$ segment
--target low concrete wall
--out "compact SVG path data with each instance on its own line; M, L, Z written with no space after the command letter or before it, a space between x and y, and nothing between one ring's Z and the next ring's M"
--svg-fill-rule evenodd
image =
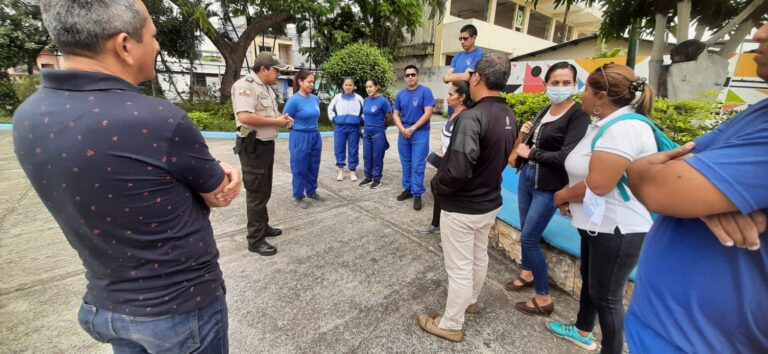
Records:
M581 264L580 259L564 252L551 246L545 242L542 242L542 248L547 260L549 280L550 284L557 286L578 299L580 296L582 282L579 269ZM489 236L490 248L498 252L501 252L518 264L522 262L520 235L519 230L501 220L497 219L495 225L492 229ZM634 283L630 280L626 288L624 296L624 304L628 305L634 289ZM510 274L509 279L515 278L518 274Z

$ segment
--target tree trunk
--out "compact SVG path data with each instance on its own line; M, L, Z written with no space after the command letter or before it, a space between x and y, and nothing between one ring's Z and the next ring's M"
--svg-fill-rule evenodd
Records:
M702 40L703 36L705 33L707 29L707 28L704 24L700 23L697 23L695 35L694 39L698 40Z
M194 67L194 63L192 59L189 60L190 68L190 77L189 92L189 96L188 101L190 102L194 102L194 92L196 88L195 78Z
M706 42L707 47L711 46L715 43L723 38L727 34L731 32L751 15L754 11L756 9L762 5L765 0L753 0L750 4L729 23L716 33L708 40Z
M677 2L677 28L676 35L677 43L680 43L684 41L689 39L689 32L691 12L691 0L682 0Z
M226 54L222 51L222 56L223 56L226 64L224 74L223 73L220 89L220 102L227 102L231 96L231 88L235 81L240 79L242 64L244 60L247 49L247 46L243 49L236 49L231 52Z
M665 47L666 28L668 13L656 13L655 20L654 38L651 57L649 61L649 80L650 84L657 93L659 89L659 80L661 72Z
M177 86L176 87L173 71L168 64L161 50L159 55L161 62L165 69L169 78L169 84L179 99L186 103L189 103L180 92Z
M567 22L570 10L571 4L569 1L566 5L566 8L564 13L562 30L561 37L563 41L564 42L568 41L567 36L566 38L568 32L567 29Z
M718 53L718 55L726 59L735 52L738 47L755 26L755 22L751 19L747 19L739 25L729 39L721 49Z

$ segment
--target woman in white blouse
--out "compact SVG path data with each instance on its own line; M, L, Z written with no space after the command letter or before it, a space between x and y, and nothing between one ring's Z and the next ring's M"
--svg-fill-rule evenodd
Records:
M591 73L587 79L582 105L585 112L598 118L588 128L585 136L566 158L565 165L570 184L555 194L555 205L565 215L570 215L581 236L581 269L582 283L579 312L574 325L551 321L546 327L553 333L589 351L596 348L592 335L596 316L599 320L602 334L601 353L621 353L623 346L623 326L624 318L623 297L626 283L637 262L643 241L652 224L652 218L648 211L620 181L632 161L658 152L654 132L649 124L637 119L637 114L648 117L651 112L654 96L653 89L626 66L607 63Z

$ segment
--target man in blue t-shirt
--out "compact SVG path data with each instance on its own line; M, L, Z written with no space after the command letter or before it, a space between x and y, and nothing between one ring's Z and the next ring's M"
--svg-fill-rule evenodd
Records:
M450 83L460 81L469 81L470 71L474 71L477 63L485 53L482 49L476 47L475 43L477 35L477 28L473 25L469 24L462 27L460 31L459 41L464 51L457 54L451 61L450 68L444 76L444 83ZM449 106L448 111L449 116L453 114L453 109Z
M430 120L435 102L432 92L429 88L419 85L418 80L418 68L412 64L405 67L404 80L408 86L397 94L394 105L394 122L400 132L398 143L398 150L403 171L402 180L403 191L397 198L398 202L414 197L413 210L421 210L422 206L421 195L426 191L423 184L426 158L429 150L429 138Z
M768 353L768 247L760 247L767 240L765 211L768 206L768 99L764 99L711 132L677 150L659 153L636 161L629 168L630 187L635 195L652 211L662 214L646 237L639 262L638 276L626 321L626 329L630 351L636 353ZM768 24L764 24L753 38L760 44L755 57L758 76L768 82Z

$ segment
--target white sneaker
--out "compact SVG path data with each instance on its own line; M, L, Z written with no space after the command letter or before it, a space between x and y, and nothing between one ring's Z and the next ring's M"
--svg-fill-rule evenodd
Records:
M342 181L343 179L343 170L338 170L337 176L336 179L338 181Z
M352 182L356 182L358 179L356 175L355 171L351 171L350 174L350 179Z

